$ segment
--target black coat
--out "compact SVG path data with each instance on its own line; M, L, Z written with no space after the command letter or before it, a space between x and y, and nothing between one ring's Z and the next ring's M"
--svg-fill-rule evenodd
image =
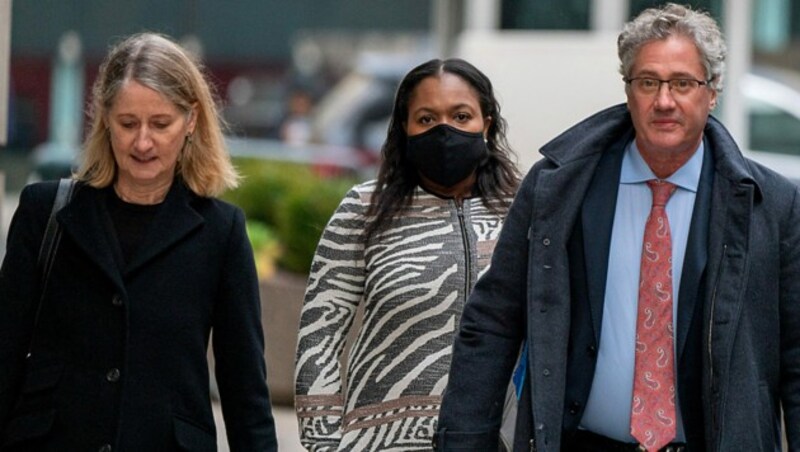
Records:
M112 190L80 186L72 200L57 216L63 232L46 292L29 359L24 358L31 339L34 313L41 291L35 262L56 189L55 182L26 186L9 231L7 252L0 275L0 450L82 451L95 450L138 451L217 450L209 390L207 347L212 330L217 375L230 447L234 451L261 451L277 449L266 379L257 277L241 210L218 200L197 196L177 180L156 214L131 261L124 265L106 204Z

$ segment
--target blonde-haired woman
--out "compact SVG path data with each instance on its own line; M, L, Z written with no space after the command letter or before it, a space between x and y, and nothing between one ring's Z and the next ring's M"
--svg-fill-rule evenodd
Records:
M232 451L277 450L276 438L266 380L257 278L241 210L212 197L237 184L237 175L226 152L213 93L196 60L164 35L148 33L133 35L111 49L94 84L90 128L71 200L55 217L61 233L49 273L45 279L35 265L57 189L52 181L24 188L9 233L7 252L0 274L0 432L0 451L98 450L103 451L141 451L216 450L215 428L210 402L206 352L212 330L217 376L230 447Z

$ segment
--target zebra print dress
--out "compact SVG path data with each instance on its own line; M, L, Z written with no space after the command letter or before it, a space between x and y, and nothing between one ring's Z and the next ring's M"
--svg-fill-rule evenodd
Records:
M295 370L296 395L295 402L302 444L309 450L400 451L430 450L442 394L448 379L452 344L464 303L476 280L487 267L502 225L502 217L486 208L479 198L465 200L460 208L453 199L442 199L417 187L412 205L378 236L365 244L362 237L366 213L376 181L352 187L330 220L319 243L310 273L301 319ZM346 373L340 363L348 334L353 327L357 309L363 309L362 322L346 360Z

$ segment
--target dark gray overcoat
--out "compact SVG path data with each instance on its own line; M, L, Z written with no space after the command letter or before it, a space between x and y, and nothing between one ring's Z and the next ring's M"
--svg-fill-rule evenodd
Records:
M582 219L599 220L596 212L583 210L603 154L633 130L625 104L597 113L542 148L544 158L530 170L515 199L494 252L490 269L480 280L465 307L455 345L448 386L444 396L435 443L439 450L489 450L495 447L506 386L522 340L529 341L528 389L521 402L514 450L560 451L562 435L577 427L582 406L576 391L588 395L596 360L603 295L602 285L606 260L591 256L587 245L584 259L572 259L576 229L583 234L582 245L598 240L608 240L607 233L577 223ZM692 450L727 451L731 450L772 451L780 448L780 414L782 405L790 450L800 450L800 201L797 187L779 175L743 157L724 127L711 116L703 133L713 162L706 205L695 207L694 218L704 218L705 227L690 236L681 286L680 305L691 304L692 310L680 306L676 338L683 359L678 362L679 393L679 397ZM575 323L584 322L589 326L578 331ZM684 292L687 281L693 281L693 289Z

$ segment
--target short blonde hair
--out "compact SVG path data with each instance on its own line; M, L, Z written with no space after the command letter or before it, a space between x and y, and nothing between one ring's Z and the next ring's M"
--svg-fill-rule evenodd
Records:
M155 33L140 33L129 37L113 47L100 67L98 75L92 89L92 102L90 106L90 127L83 149L81 162L76 177L97 188L107 187L113 183L117 176L117 168L110 142L109 131L106 125L106 117L113 104L120 89L127 82L133 80L161 94L174 103L177 108L188 115L194 106L197 114L195 129L191 140L187 140L176 170L177 174L193 192L201 196L215 196L230 188L238 186L239 176L232 164L226 148L223 133L224 122L219 114L213 89L203 74L201 65L190 54L169 38Z

